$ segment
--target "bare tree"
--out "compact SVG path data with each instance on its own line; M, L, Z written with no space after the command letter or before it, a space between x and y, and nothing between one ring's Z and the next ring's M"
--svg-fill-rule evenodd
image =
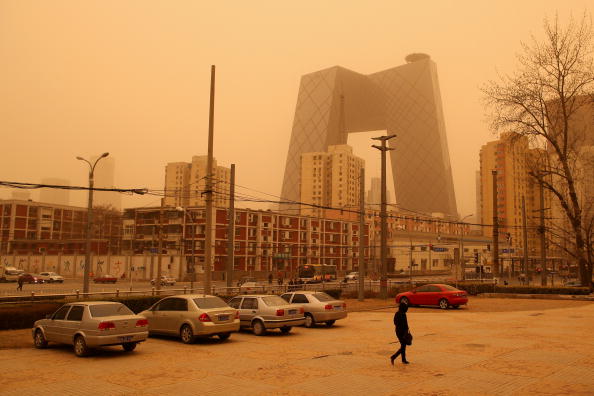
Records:
M514 74L500 76L498 81L491 81L482 87L487 105L491 111L491 127L498 132L512 131L530 138L532 146L541 154L536 167L531 170L531 175L538 179L558 203L569 225L571 232L572 255L577 261L582 285L592 287L592 248L587 229L591 228L584 216L585 204L579 193L578 166L584 145L589 138L578 126L583 124L575 120L589 105L594 112L594 80L592 30L591 19L585 15L578 22L572 18L565 27L561 26L557 16L552 21L545 18L544 25L545 38L539 42L534 36L529 44L522 43L522 53L518 55L519 67Z

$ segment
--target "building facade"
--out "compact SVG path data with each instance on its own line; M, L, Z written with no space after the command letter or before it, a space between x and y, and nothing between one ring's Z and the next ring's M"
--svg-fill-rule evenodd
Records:
M354 155L351 147L347 145L330 146L326 152L305 153L301 155L300 190L301 214L305 215L325 217L325 207L355 209L359 208L360 194L360 172L364 165L364 160Z
M207 156L192 156L192 163L181 162L167 163L165 173L165 192L164 205L171 207L188 207L201 206L205 205L205 196L207 173ZM216 207L227 207L229 203L230 185L230 168L217 165L216 159L213 159L213 205Z
M0 223L1 237L0 252L7 254L46 254L50 255L65 254L84 254L86 250L86 240L87 208L52 204L29 201L9 200L0 200ZM120 250L122 221L121 212L101 209L95 209L94 216L91 243L91 251L96 254L118 253Z
M348 133L378 130L386 130L388 134L397 134L396 138L389 141L390 146L396 150L390 152L393 178L392 186L396 196L396 201L401 207L424 213L442 212L452 216L457 216L455 197L436 66L427 54L414 54L407 57L407 64L368 75L364 75L338 66L305 75L301 81L286 163L281 196L287 200L299 201L301 195L299 179L301 154L315 152L325 152L329 146L347 144Z
M545 201L544 208L540 205L540 187L536 179L529 174L534 162L533 158L539 154L537 149L530 149L527 137L512 133L504 133L499 140L489 142L482 147L480 153L480 188L479 195L482 232L484 236L491 236L493 231L493 178L492 171L496 170L497 200L497 214L499 229L499 241L500 257L504 270L512 270L512 266L519 266L524 254L523 214L522 203L525 207L527 234L528 257L533 260L540 257L540 211L550 209L550 198L549 194L544 194ZM547 225L550 226L550 216L546 212Z
M235 235L233 235L234 257L234 267L235 271L251 273L282 271L288 276L296 276L298 265L320 263L336 265L339 273L357 269L359 264L358 247L361 235L358 222L316 218L308 216L280 214L276 212L246 209L235 209ZM184 256L186 263L194 262L198 273L204 268L206 222L205 207L189 207L183 211L165 207L161 213L160 208L134 208L125 210L123 224L124 228L123 245L125 254L144 254L155 251L159 243L159 235L161 234L163 252L169 255ZM228 215L226 209L215 209L214 240L212 269L221 274L225 269L227 256L228 226ZM367 244L367 230L364 230L363 239Z

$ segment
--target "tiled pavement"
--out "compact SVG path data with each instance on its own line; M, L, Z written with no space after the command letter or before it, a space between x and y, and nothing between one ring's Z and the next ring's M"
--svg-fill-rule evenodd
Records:
M132 353L126 353L115 347L102 349L90 358L76 358L69 347L53 347L46 350L12 349L0 351L0 395L235 395L335 395L339 396L412 395L594 395L594 304L583 306L535 311L476 313L469 309L447 311L419 309L409 313L409 322L415 338L407 353L411 364L390 366L388 357L398 345L393 341L392 312L388 310L354 313L333 328L297 329L287 336L274 332L264 337L256 337L249 333L234 334L229 341L207 340L188 346L168 338L151 338Z

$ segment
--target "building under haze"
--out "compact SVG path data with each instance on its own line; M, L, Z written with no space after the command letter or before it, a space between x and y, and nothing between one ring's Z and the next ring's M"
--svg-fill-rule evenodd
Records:
M176 207L201 206L205 205L205 197L207 169L207 156L192 156L192 163L180 162L167 163L165 171L165 193L164 206ZM229 203L230 187L230 168L217 165L216 159L213 159L213 204L217 207L227 207Z
M354 155L351 147L347 145L329 146L326 152L301 153L300 190L301 214L305 215L324 216L325 210L320 207L342 208L352 210L358 210L360 193L360 171L364 166L364 160Z
M47 203L61 205L69 205L70 201L70 190L65 189L49 188L41 188L39 195L39 201L43 203ZM59 185L68 186L70 185L70 181L66 179L56 178L43 178L41 181L42 184L53 185Z
M94 187L99 188L117 188L115 181L115 159L110 156L101 159L97 164L94 171ZM121 193L105 191L95 191L93 195L93 206L111 207L117 211L121 211L122 204ZM91 163L95 163L98 157L96 156L91 158Z
M282 199L298 201L301 195L299 179L301 154L315 152L325 152L329 146L347 144L348 133L381 130L398 135L388 143L396 150L390 152L393 180L391 184L396 194L396 201L401 208L427 213L441 212L451 216L457 216L456 204L436 65L426 54L413 54L406 57L406 64L383 71L365 75L337 66L304 75L301 80L291 137L286 161L282 191Z
M499 229L500 258L504 264L503 269L511 268L512 259L515 260L516 269L519 269L519 263L524 254L523 249L524 244L522 212L522 205L524 201L526 217L529 257L540 257L540 247L538 230L540 205L539 192L539 186L535 179L529 174L531 161L531 157L537 154L536 149L529 148L528 137L513 133L503 133L501 138L483 145L480 151L480 216L484 236L491 236L493 231L493 178L492 171L496 171L497 195L497 213ZM547 194L544 208L550 208L549 199Z
M372 209L379 209L381 204L381 177L371 177L370 189L367 191L367 195L365 204ZM392 204L391 196L391 192L388 188L386 191L386 204Z

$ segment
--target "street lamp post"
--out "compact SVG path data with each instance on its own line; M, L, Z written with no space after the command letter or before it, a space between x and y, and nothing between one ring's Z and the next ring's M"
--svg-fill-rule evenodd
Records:
M93 210L92 205L93 205L94 171L97 164L101 159L106 157L110 154L107 151L95 160L93 164L87 160L79 156L75 159L86 162L89 166L89 180L88 203L86 238L86 249L83 284L83 293L89 293L89 280L91 248L91 235L93 215Z

